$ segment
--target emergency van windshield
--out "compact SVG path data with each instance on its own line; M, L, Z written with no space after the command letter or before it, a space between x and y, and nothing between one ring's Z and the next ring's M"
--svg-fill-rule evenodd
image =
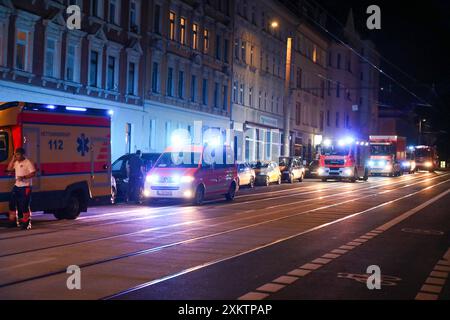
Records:
M350 150L350 146L326 146L325 148L324 146L322 153L326 156L345 156L349 155Z
M379 156L385 155L389 155L393 153L394 153L393 146L391 145L381 145L373 144L370 146L371 150L371 155L381 155Z
M201 159L201 152L164 152L161 156L156 163L155 167L158 168L197 168L199 164L199 160Z
M415 152L417 157L431 157L431 153L430 149L426 148L417 148Z

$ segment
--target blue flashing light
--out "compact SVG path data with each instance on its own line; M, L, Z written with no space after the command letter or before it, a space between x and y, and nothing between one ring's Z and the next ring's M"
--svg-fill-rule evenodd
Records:
M47 105L46 108L51 110L55 110L56 108L56 106L52 105Z
M86 112L87 110L86 108L74 107L66 107L65 109L68 111L75 111L82 112Z

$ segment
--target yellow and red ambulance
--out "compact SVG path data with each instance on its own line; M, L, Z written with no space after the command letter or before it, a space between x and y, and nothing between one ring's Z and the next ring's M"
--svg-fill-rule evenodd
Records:
M25 148L27 157L36 165L37 175L33 178L31 210L54 214L57 219L76 219L81 212L87 211L88 204L93 200L111 199L111 168L110 164L111 154L111 120L107 110L78 107L49 105L23 102L0 102L0 214L8 212L8 204L10 192L14 183L14 177L7 174L6 169L13 156L14 150L19 147Z

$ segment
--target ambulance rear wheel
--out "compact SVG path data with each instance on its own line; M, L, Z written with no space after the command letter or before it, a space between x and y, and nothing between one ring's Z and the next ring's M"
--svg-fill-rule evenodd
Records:
M75 219L79 216L81 211L80 206L80 200L78 196L72 194L69 198L65 208L62 211L63 214L65 219L73 220Z

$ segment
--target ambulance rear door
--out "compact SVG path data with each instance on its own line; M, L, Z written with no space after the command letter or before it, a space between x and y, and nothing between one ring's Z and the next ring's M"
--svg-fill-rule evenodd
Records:
M40 168L41 160L41 152L40 129L39 127L32 127L25 125L23 129L24 149L25 147L26 154L25 156L31 161L33 162L37 171L36 176L32 179L33 183L32 188L33 186L33 191L39 191L41 188L41 172Z

